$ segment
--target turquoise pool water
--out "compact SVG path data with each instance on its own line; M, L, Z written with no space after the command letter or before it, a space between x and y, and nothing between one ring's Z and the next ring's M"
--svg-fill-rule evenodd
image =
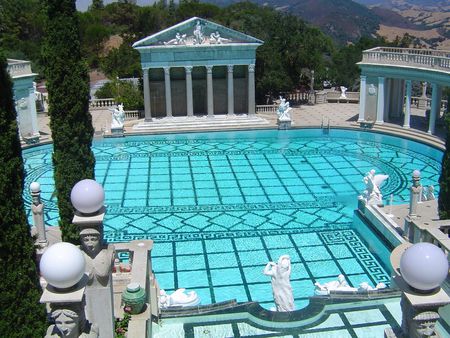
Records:
M422 185L435 185L437 193L442 152L419 143L375 133L332 129L327 136L320 130L296 130L284 131L261 130L242 132L226 132L127 137L122 139L104 139L94 142L93 148L96 158L96 180L105 187L107 211L104 227L106 241L118 242L151 237L156 243L152 253L153 267L161 287L169 291L182 287L196 290L204 304L235 298L239 301L255 300L267 307L272 307L270 279L261 273L268 260L276 261L281 254L290 254L293 263L292 284L297 307L305 306L316 281L326 282L343 273L353 286L367 280L371 284L389 281L385 250L367 246L363 231L356 231L353 216L358 194L364 190L363 177L371 168L391 176L381 190L387 198L392 194L396 203L403 203L409 199L408 187L412 170L419 169L422 173ZM47 224L57 225L58 212L52 194L54 190L50 145L24 150L27 187L33 180L41 183ZM30 196L25 192L24 197L29 214Z

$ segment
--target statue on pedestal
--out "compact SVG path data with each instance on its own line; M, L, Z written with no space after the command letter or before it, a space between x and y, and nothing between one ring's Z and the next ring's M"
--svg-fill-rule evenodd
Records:
M340 86L341 93L340 98L343 99L347 99L346 92L348 88L344 86Z
M280 256L277 264L273 262L268 262L263 272L266 275L271 277L272 290L277 311L285 312L294 310L294 301L292 288L290 282L291 267L291 263L289 255Z
M42 252L47 245L48 247L48 242L46 238L45 226L43 213L44 209L44 205L41 200L40 195L41 194L40 185L38 182L32 182L30 185L31 195L32 199L32 203L31 208L33 216L33 222L37 232L38 237L36 243L39 248Z
M123 104L119 104L116 106L118 107L113 110L112 111L112 116L111 129L118 129L123 128L125 117L125 113L123 109Z
M363 181L366 185L366 189L360 197L361 199L365 200L367 204L382 204L382 195L380 189L380 187L383 183L390 176L386 175L375 175L375 169L371 169L366 175L363 179Z
M291 120L291 117L289 112L292 108L290 106L289 102L284 98L280 96L280 104L277 111L278 119L279 120Z

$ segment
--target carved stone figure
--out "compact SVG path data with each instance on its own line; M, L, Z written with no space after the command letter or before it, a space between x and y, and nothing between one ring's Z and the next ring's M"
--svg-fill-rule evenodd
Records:
M210 34L210 38L209 40L210 44L221 44L226 43L231 41L231 40L221 37L219 32L217 31Z
M290 111L292 109L290 106L289 102L284 98L280 96L280 104L277 111L278 119L281 120L291 120Z
M380 187L383 183L390 176L386 175L375 175L375 169L371 169L366 175L363 179L363 181L366 185L366 189L360 197L365 200L369 204L382 204L382 195L380 189Z
M276 310L281 312L294 311L294 301L292 288L290 282L291 267L291 263L289 255L283 255L279 257L277 264L273 262L268 262L263 272L266 275L271 277L272 288L274 299L276 306Z
M340 98L345 99L347 99L346 92L348 88L344 86L340 86L341 93Z
M201 300L198 295L195 291L190 291L186 293L184 288L178 289L170 295L165 292L165 290L160 290L160 294L159 303L161 308L176 307L182 307L195 306L199 304Z
M81 314L70 309L60 308L56 308L51 312L51 316L55 323L55 324L49 326L46 333L45 338L59 337L72 338L98 338L98 329L96 325L89 325L88 323Z
M101 249L101 236L99 231L93 228L87 228L80 231L81 241L86 262L86 271L88 274L89 280L88 285L94 285L98 284L107 287L114 258L114 252L112 248Z
M205 39L203 32L203 29L201 24L200 21L197 21L196 24L194 31L193 30L194 39L193 41L194 45L203 44Z
M437 312L431 311L426 311L416 315L412 320L410 329L410 333L412 337L436 337L435 326L437 321L439 320L440 316Z
M113 111L112 109L112 118L111 129L116 129L123 128L123 126L125 118L125 113L123 109L123 104L118 104L117 109L116 107Z
M182 34L178 32L177 34L176 32L175 38L170 40L166 42L163 43L166 45L185 45L186 43L186 39L187 35L186 34Z
M431 200L435 200L434 190L434 186L433 185L429 185L431 186L428 186L426 195L426 199L427 201Z

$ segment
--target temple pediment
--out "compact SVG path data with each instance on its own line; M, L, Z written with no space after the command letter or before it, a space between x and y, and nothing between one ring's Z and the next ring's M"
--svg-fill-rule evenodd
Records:
M165 46L170 47L193 46L213 46L235 44L252 44L261 45L263 41L250 36L215 23L198 17L194 17L185 21L133 43L133 47L137 49L152 47L161 47Z

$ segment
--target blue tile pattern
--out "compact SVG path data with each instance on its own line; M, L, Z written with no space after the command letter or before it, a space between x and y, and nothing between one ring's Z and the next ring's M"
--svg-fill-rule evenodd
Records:
M155 271L162 287L171 290L181 287L201 289L207 303L234 297L246 300L258 300L270 307L271 299L260 298L271 283L260 274L268 260L277 260L281 254L289 253L298 269L293 272L296 303L303 304L312 291L312 283L336 277L340 273L346 274L351 284L363 279L374 284L388 281L388 275L351 227L356 197L364 188L362 177L372 168L389 175L389 179L382 189L384 196L394 195L394 201L400 203L408 200L409 177L414 169L421 169L423 185L435 184L436 190L440 169L441 152L413 142L376 134L346 131L331 131L327 136L316 130L302 131L295 130L286 132L271 131L155 136L96 141L93 148L96 158L96 179L105 187L107 210L105 222L105 237L110 243L150 237L157 242L153 253ZM56 225L58 217L51 164L51 145L24 150L27 187L35 179L41 183L47 224ZM25 191L24 198L30 220L30 195Z

